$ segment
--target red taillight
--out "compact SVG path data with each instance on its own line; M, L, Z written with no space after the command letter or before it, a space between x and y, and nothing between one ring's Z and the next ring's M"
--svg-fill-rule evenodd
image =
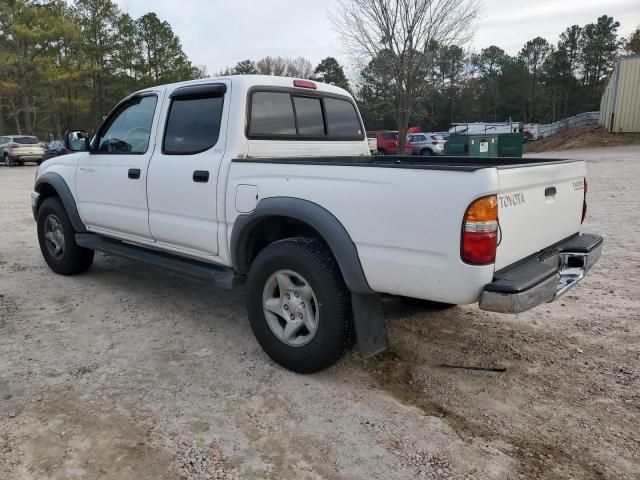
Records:
M317 89L317 85L313 82L314 81L297 79L293 82L295 87L311 89Z
M9 143L9 148L19 148L20 146L19 144L15 143L11 143L10 145Z
M442 142L434 141L433 142L434 145L437 145Z
M498 238L498 207L496 194L475 200L468 208L465 214L462 231L461 244L461 259L467 263L477 265L485 265L493 263L495 260Z
M584 180L583 196L584 194L583 201L583 207L582 212L581 223L585 221L584 220L586 216L587 211L587 207L586 196L588 192L588 185L586 177Z

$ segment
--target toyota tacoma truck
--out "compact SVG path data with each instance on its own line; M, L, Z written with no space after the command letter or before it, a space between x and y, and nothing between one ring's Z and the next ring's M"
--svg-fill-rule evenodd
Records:
M555 159L441 157L434 159L405 156L371 156L362 120L352 96L344 89L307 80L253 75L206 79L148 88L128 96L114 108L92 138L83 131L66 132L66 147L75 153L51 159L39 167L31 199L41 253L52 271L64 275L81 274L91 266L96 251L141 261L229 289L244 283L249 322L259 344L274 361L295 372L314 372L332 365L355 340L363 357L372 356L388 347L381 301L383 294L454 304L478 303L482 310L516 314L557 298L577 284L597 261L603 244L600 236L580 232L586 209L585 162Z

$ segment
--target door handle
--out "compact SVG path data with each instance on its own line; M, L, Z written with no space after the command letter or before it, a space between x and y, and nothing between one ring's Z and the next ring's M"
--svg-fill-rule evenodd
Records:
M208 182L209 178L209 171L200 171L196 170L193 174L193 181L195 182L204 183Z
M140 173L141 173L140 169L129 169L128 172L128 178L131 179L139 179L140 177Z

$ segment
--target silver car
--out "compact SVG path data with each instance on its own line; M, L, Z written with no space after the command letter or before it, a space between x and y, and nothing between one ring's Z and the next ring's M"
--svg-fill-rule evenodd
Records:
M14 135L10 136L0 136L0 158L5 166L13 166L17 164L23 164L26 162L35 162L40 165L44 157L44 149L38 139L33 136Z
M442 135L430 133L417 133L408 135L411 146L413 155L422 155L424 156L439 155L443 154L446 141Z

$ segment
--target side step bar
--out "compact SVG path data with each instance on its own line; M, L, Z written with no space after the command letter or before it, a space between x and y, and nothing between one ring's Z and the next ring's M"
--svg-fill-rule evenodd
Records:
M182 257L163 252L136 246L116 240L106 238L96 234L77 233L74 239L79 246L109 254L116 255L143 262L147 264L190 276L224 289L230 290L244 281L244 277L237 275L232 268L212 264Z

